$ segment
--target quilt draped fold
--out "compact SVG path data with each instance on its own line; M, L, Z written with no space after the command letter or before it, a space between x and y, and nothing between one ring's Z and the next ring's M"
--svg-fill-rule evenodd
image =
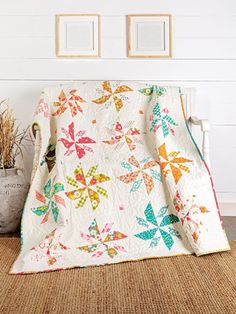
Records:
M210 172L193 139L186 122L180 88L174 87L164 87L135 82L106 81L102 82L82 82L44 89L37 107L33 124L38 126L40 133L40 149L36 155L31 187L25 206L22 221L21 238L22 242L20 254L10 272L16 274L98 265L155 257L191 254L201 255L230 249L221 221L217 202Z

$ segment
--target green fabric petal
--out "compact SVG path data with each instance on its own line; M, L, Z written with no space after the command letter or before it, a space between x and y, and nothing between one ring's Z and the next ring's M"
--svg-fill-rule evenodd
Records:
M53 195L59 192L64 191L64 185L61 183L57 183L53 186L54 192L53 190Z
M59 210L56 203L55 202L51 202L53 217L54 217L54 221L57 222L59 213Z
M50 178L47 183L44 187L44 193L45 197L49 199L51 196L51 180L53 179Z
M36 215L40 216L44 215L48 210L49 209L48 205L43 205L45 206L36 207L38 208L33 208L31 209L33 213L34 212Z

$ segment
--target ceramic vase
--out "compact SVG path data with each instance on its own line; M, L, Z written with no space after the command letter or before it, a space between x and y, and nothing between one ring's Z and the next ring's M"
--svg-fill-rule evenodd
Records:
M0 233L8 233L15 232L18 230L20 223L23 209L26 197L28 192L29 186L24 177L18 174L19 170L15 168L10 169L0 169Z

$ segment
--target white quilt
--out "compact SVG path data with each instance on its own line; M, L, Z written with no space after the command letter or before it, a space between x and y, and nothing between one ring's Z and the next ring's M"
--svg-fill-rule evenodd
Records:
M40 127L41 146L36 166L36 170L25 206L22 221L22 245L20 254L10 271L14 274L56 270L61 269L122 262L154 257L192 254L201 255L230 249L223 227L210 172L189 131L184 114L182 99L178 87L163 87L134 82L83 82L49 88L45 89L39 101L34 122Z

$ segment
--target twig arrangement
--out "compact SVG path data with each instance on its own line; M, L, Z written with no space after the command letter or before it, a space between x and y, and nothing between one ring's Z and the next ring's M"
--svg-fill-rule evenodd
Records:
M22 149L25 141L29 141L29 127L20 131L20 125L16 125L16 120L11 109L10 109L6 100L2 100L4 101L0 101L0 169L4 169L15 168L16 158L19 154L23 159L23 153Z

